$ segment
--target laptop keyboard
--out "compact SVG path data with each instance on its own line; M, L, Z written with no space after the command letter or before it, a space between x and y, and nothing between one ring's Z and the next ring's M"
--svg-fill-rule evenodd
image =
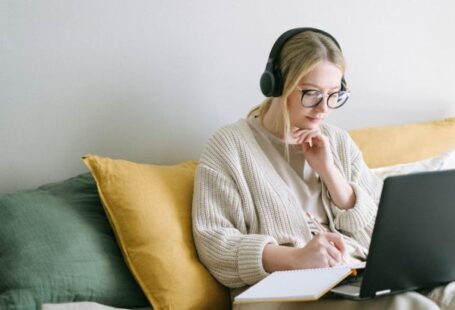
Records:
M360 274L356 276L351 276L344 280L341 284L354 286L357 287L361 287L362 282L363 278L363 274Z
M358 287L361 287L362 282L362 278L357 278L357 279L353 281L348 283L350 285Z

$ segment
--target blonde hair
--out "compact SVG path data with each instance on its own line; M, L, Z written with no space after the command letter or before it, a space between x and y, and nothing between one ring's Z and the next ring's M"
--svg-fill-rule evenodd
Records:
M328 61L338 66L344 74L345 68L345 63L343 55L341 51L332 39L322 34L310 31L306 31L297 34L288 40L284 45L281 51L278 63L283 79L283 89L281 97L283 102L282 117L275 120L273 125L278 133L283 129L285 144L285 156L289 161L289 152L288 137L290 129L290 118L287 101L287 97L294 91L300 80L312 70L315 66L324 61ZM262 124L264 116L269 109L272 103L274 98L271 97L266 99L259 105L255 107L248 113L247 117L255 116L259 118Z

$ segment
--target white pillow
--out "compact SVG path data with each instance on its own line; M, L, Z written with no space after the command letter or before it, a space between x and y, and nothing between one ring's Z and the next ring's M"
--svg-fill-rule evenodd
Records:
M384 180L387 177L396 175L400 175L419 172L430 171L434 171L455 169L455 147L446 152L437 156L424 160L408 163L382 167L376 168L371 169L377 176Z

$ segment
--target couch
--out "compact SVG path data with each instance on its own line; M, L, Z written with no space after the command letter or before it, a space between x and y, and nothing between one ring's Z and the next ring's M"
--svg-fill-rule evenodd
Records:
M171 165L144 164L94 155L86 155L81 159L90 171L60 182L43 185L35 189L10 193L0 197L0 309L42 309L58 309L51 307L59 304L68 305L79 302L94 302L80 305L102 305L129 309L145 307L157 309L227 309L231 307L229 291L214 279L200 262L193 244L191 229L191 204L194 173L197 164L195 160ZM455 117L418 123L351 130L350 134L359 146L366 162L380 177L426 170L455 169Z

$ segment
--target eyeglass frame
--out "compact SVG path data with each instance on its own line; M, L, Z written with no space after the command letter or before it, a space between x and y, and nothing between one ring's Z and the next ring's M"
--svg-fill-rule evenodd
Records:
M324 93L317 89L302 89L298 86L297 85L297 90L301 92L301 96L300 101L303 107L308 108L314 108L318 106L323 100L327 95L327 98L326 103L328 108L333 109L337 109L341 107L348 101L349 97L351 94L351 92L346 90L341 90L328 94ZM306 92L310 92L308 91L316 91L320 93L322 95L320 100L315 104L311 106L305 106L303 103L303 98ZM339 93L341 92L345 92L348 96L348 98L340 105L334 108L334 107L329 106L328 102L330 97L335 94Z

